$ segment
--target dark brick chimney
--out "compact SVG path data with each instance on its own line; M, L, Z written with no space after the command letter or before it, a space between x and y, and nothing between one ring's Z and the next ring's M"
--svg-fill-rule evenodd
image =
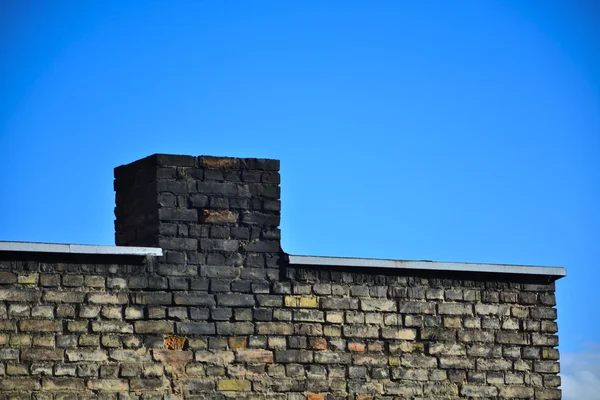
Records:
M214 278L250 280L255 281L279 279L278 261L280 257L280 188L279 161L268 159L205 157L156 154L115 169L115 184L116 198L115 243L121 246L156 246L164 249L164 256L159 259L158 273L167 276L204 276Z

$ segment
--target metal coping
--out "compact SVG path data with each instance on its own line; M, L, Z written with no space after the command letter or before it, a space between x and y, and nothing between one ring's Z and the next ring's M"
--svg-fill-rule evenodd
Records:
M492 264L468 263L446 262L422 261L389 260L381 259L359 258L330 257L322 256L305 256L289 255L289 263L292 265L315 266L330 266L374 268L404 269L461 272L468 272L502 274L533 275L539 275L556 277L557 279L566 276L566 269L561 267L550 267Z
M0 251L17 252L52 253L110 255L135 256L162 256L163 252L161 248L145 247L113 246L88 245L68 244L43 243L31 242L20 242L0 241Z

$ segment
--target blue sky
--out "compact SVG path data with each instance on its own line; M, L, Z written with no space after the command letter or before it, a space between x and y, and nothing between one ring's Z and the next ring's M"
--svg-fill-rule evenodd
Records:
M568 386L582 386L575 362L582 359L600 386L600 328L597 291L600 245L600 7L595 1L481 1L389 1L371 2L271 1L90 2L4 1L0 9L0 166L3 182L0 200L0 240L113 244L113 213L112 168L156 152L278 158L282 160L282 230L284 251L303 254L565 266L569 276L558 283L560 346L564 361L565 398L569 398Z

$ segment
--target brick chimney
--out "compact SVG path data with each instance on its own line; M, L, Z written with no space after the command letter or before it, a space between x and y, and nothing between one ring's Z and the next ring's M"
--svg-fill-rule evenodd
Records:
M159 274L170 277L199 276L203 277L257 281L264 280L277 280L279 276L278 262L281 254L279 225L280 221L280 188L279 161L270 159L207 157L156 154L115 169L115 184L116 198L115 243L120 246L149 246L160 247L165 251L157 266Z

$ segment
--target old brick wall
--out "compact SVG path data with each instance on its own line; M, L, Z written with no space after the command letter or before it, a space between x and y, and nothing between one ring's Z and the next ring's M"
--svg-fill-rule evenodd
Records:
M166 255L156 258L0 253L0 397L5 398L83 399L88 398L161 398L334 399L560 398L554 284L548 278L416 271L290 266L279 244L279 163L273 160L239 159L156 155L116 169L116 240L119 245L162 246Z

